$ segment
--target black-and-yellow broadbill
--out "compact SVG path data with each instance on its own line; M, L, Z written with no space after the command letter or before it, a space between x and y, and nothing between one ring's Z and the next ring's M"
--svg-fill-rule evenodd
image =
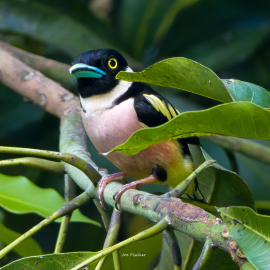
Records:
M91 50L83 53L74 60L73 65L68 72L76 79L80 97L82 117L85 129L90 139L96 148L101 153L107 153L118 145L123 143L129 138L131 134L140 129L162 125L179 114L179 111L166 99L147 85L139 82L129 82L116 79L117 73L121 71L133 72L124 57L117 51L110 49L101 49L97 50ZM119 202L121 196L127 189L136 188L141 185L154 182L167 184L174 187L189 176L194 171L194 166L188 146L188 144L199 144L199 138L194 138L180 139L162 142L151 146L134 155L128 155L118 152L113 152L105 156L121 171L120 172L103 177L99 184L99 198L103 203L103 191L107 184L113 181L119 181L125 176L132 177L137 180L123 186L114 196L116 203ZM187 191L188 194L194 194L195 184L192 184Z

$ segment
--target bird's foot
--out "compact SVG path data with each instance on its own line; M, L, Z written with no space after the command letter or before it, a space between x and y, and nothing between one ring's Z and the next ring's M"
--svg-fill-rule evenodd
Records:
M104 190L107 184L111 183L112 182L119 181L123 180L123 177L127 174L123 172L118 172L120 173L116 173L109 175L103 176L99 182L98 185L98 195L100 203L103 209L103 210L107 211L106 210L104 202L104 195L103 197Z
M120 188L114 195L113 198L115 201L115 208L120 211L117 205L118 205L119 202L123 193L128 190L131 189L137 189L138 186L150 183L156 182L157 180L156 176L154 175L150 175L149 177L129 183Z

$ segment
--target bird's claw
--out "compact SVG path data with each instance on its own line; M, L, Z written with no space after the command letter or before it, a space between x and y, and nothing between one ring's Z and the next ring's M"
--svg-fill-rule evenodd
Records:
M104 195L103 197L104 190L107 184L109 184L111 182L117 181L121 181L125 175L125 173L121 172L113 174L104 176L103 176L101 180L99 181L98 186L98 197L103 210L106 211L107 211L105 206Z
M120 201L122 194L126 191L130 189L137 189L137 185L136 182L132 182L130 183L125 185L121 188L113 195L113 199L115 200L115 208L120 211L121 211L118 207L118 205Z

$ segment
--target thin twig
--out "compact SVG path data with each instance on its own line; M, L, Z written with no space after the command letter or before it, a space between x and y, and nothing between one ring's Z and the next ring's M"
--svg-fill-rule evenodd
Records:
M109 229L104 243L103 248L104 249L113 245L116 243L120 227L121 221L122 212L118 211L115 207L112 214L112 216ZM114 269L117 270L121 270L121 266L119 254L118 250L117 250L113 252ZM100 260L95 269L96 270L100 270L102 267L106 259L106 257L104 257L104 258Z
M60 253L62 252L66 237L68 229L70 222L71 217L73 212L70 212L63 217L60 227L57 240L55 247L54 253ZM65 185L65 201L66 203L74 199L76 191L76 187L75 183L70 177L68 174L65 174L64 179Z
M52 172L57 173L63 173L64 171L64 164L60 162L55 162L43 159L31 157L22 157L24 158L20 158L5 160L1 160L0 162L0 166L10 166L21 165L38 168L43 170Z
M80 195L76 197L76 198L69 202L64 205L59 209L51 215L45 219L28 231L22 235L3 249L0 252L0 258L1 258L9 252L16 246L40 230L44 227L52 222L57 219L76 209L84 204L88 202L93 198L91 194L87 190Z
M89 164L80 158L75 156L71 154L57 152L44 150L26 148L12 147L8 147L0 146L0 153L5 153L22 154L33 155L46 158L51 159L62 161L71 165L79 169L90 179L95 179L100 176L98 172ZM90 180L87 182L91 183Z
M183 181L171 191L164 194L163 197L179 197L185 193L189 186L196 178L199 173L207 168L217 162L214 160L207 160L202 164L193 172Z

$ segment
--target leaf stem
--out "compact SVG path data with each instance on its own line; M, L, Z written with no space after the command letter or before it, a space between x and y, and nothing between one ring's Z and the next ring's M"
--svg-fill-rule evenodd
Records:
M24 148L14 147L10 147L0 146L0 153L5 153L22 154L33 155L41 157L50 159L59 160L69 164L79 169L87 175L89 179L93 178L95 179L100 176L98 172L89 164L85 161L78 157L67 153L63 153L51 151L35 149Z
M179 197L185 193L191 183L194 181L198 174L216 162L215 160L207 160L202 164L188 176L188 178L183 181L177 186L172 190L169 192L168 192L161 196L163 197Z

